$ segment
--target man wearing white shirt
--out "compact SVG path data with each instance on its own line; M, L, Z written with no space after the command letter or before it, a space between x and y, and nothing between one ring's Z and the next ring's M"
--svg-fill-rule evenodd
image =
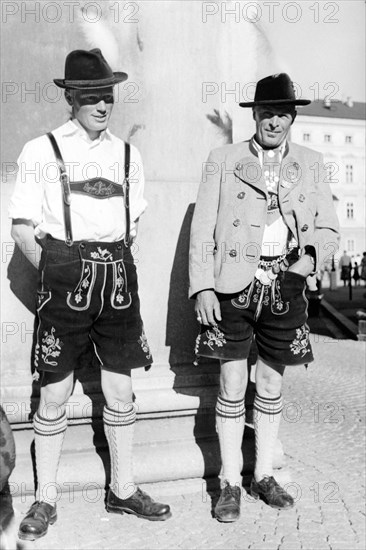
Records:
M132 469L132 447L136 411L133 401L131 369L151 365L152 359L140 314L136 269L130 249L131 240L136 236L138 219L145 209L143 168L139 151L110 133L108 124L114 104L113 87L127 78L125 73L112 71L99 49L89 51L75 50L66 57L65 79L54 79L55 84L65 89L65 97L72 110L71 120L47 135L36 138L26 144L18 160L19 169L14 193L10 205L13 238L26 256L39 270L39 284L37 292L37 315L36 342L33 360L37 372L41 374L41 390L39 407L34 417L35 442L38 480L36 499L20 526L19 538L34 540L46 534L49 525L56 521L57 471L67 424L65 405L72 392L74 372L92 352L100 363L102 388L106 401L103 413L104 426L111 456L111 481L106 504L107 512L130 513L149 520L165 520L171 516L169 506L155 502L134 484Z

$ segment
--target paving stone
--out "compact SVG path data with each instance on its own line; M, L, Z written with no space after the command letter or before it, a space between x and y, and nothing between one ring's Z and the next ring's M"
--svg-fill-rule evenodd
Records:
M185 494L180 492L185 483L182 479L176 483L176 495L173 482L164 501L169 502L174 516L166 522L148 522L129 515L106 514L103 498L94 503L88 503L78 494L72 504L64 496L58 504L59 519L49 530L47 536L35 542L26 542L21 546L25 550L146 550L150 548L158 550L204 550L208 549L293 550L365 550L364 448L365 444L364 365L360 343L346 340L325 342L319 338L313 345L316 359L307 369L294 367L285 370L283 394L286 402L296 403L301 415L297 422L282 421L280 429L280 437L286 454L287 466L292 481L301 492L294 508L286 512L274 510L261 502L251 502L249 498L243 498L241 519L233 524L222 524L213 519L211 513L211 496L201 490ZM27 500L14 499L16 527L33 500L30 496ZM160 496L160 487L154 487L154 496Z

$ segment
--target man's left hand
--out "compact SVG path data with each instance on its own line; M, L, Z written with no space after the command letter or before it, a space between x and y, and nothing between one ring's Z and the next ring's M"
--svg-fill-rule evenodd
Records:
M309 255L305 254L297 261L289 267L288 271L291 271L299 274L305 277L306 277L312 273L314 269L314 266L312 261Z

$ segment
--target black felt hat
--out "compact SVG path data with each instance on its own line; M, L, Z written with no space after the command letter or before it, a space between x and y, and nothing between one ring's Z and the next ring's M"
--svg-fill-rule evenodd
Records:
M239 107L252 107L262 105L282 105L286 104L291 105L306 105L312 102L311 100L303 99L296 99L294 87L290 77L285 73L280 73L266 77L258 81L255 93L254 101L248 102L243 102L239 103Z
M100 88L108 87L124 81L129 77L125 72L113 72L111 68L103 56L100 49L93 49L89 51L81 50L74 50L67 55L65 63L65 79L54 79L54 83L59 87L64 88L77 89Z

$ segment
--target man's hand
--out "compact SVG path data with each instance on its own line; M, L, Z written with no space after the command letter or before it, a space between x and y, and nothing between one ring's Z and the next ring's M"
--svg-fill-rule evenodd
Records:
M314 266L309 255L305 254L297 261L289 267L288 271L294 272L306 277L312 273L314 269Z
M31 263L34 267L38 269L40 259L41 255L41 249L40 245L36 242L34 234L34 227L32 222L28 220L22 219L14 219L12 225L11 233L12 237L24 255Z
M195 310L197 318L199 322L205 325L215 326L217 323L217 321L221 321L221 313L220 304L214 291L212 290L204 290L199 292L196 299Z

